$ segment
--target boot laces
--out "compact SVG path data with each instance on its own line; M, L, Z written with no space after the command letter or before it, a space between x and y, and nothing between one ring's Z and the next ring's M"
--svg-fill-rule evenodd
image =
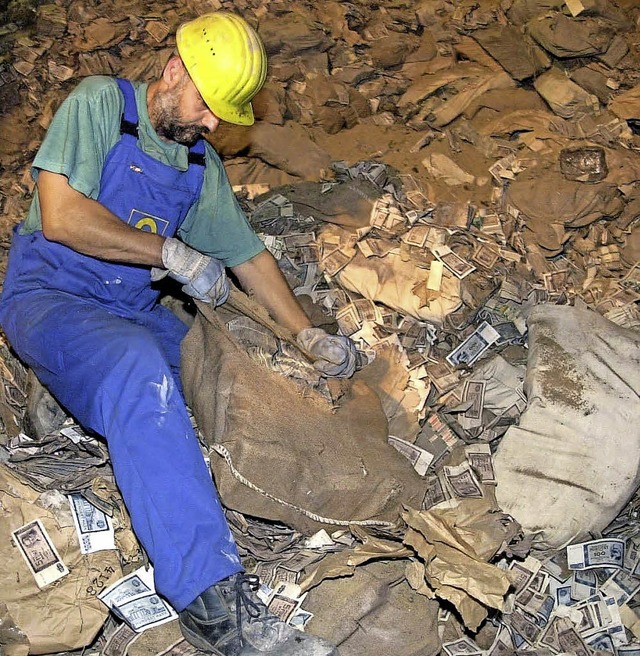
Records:
M250 593L255 593L259 588L259 577L254 574L239 574L236 579L236 602L235 606L236 616L236 624L238 628L240 642L240 646L244 647L244 639L241 620L242 618L242 607L250 619L255 619L259 617L261 613L261 606L252 597Z

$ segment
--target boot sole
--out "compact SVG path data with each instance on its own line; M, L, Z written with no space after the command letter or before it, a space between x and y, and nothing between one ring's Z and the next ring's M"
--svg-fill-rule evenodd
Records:
M198 634L193 631L180 622L180 629L185 639L193 646L199 650L209 654L213 654L215 656L225 656L223 653L214 648Z

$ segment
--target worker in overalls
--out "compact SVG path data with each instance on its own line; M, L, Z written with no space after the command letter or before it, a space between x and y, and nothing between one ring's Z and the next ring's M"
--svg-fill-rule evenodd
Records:
M106 438L116 480L131 516L133 528L153 564L156 588L178 611L183 634L195 647L219 654L311 654L315 656L336 653L326 642L291 628L267 611L255 594L255 579L245 574L186 409L179 381L180 344L188 328L158 301L157 279L168 274L192 297L219 306L230 293L225 271L228 266L242 285L317 358L316 365L328 375L351 376L355 367L355 348L347 337L328 335L310 324L274 260L250 227L233 194L219 157L202 136L215 130L221 120L246 126L254 123L251 101L266 79L266 55L259 36L240 16L218 11L181 25L176 36L178 54L170 58L159 79L147 84L99 76L85 78L60 106L32 166L37 188L27 218L15 230L0 307L0 322L14 350L80 425Z

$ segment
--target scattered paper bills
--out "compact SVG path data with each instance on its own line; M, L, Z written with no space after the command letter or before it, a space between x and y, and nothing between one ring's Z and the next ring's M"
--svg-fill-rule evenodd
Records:
M446 268L450 270L457 278L462 279L477 269L475 267L452 251L448 246L438 246L431 249L436 258L442 262Z
M472 334L459 345L445 358L448 363L453 366L464 365L470 366L488 350L501 336L488 322L484 321L478 327Z
M573 570L577 570L606 567L612 567L621 568L624 562L625 544L623 540L617 539L601 539L567 546L567 557L569 568Z
M393 447L410 461L417 473L421 476L425 475L430 465L434 461L434 456L429 452L407 441L394 436L389 436L388 441Z
M70 573L64 563L40 520L35 520L11 532L13 539L29 568L39 588L43 588Z
M80 545L81 553L86 554L104 550L116 549L113 525L110 517L90 503L80 494L72 494L68 497Z
M153 579L153 568L146 570L142 567L122 578L99 594L98 598L118 616L122 618L135 632L139 633L156 626L177 619L177 614L166 601L156 594Z

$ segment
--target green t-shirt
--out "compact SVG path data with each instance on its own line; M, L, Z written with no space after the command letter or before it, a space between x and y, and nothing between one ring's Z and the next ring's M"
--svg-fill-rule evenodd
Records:
M124 106L124 99L114 78L101 76L86 77L65 100L56 113L32 165L32 175L37 181L38 170L44 170L65 175L73 188L92 199L98 198L102 170L107 154L120 138L120 121ZM235 266L249 260L263 250L264 246L249 224L233 193L220 158L212 147L206 142L206 166L202 190L199 198L190 209L177 234L183 241L199 251L219 259L228 266ZM187 169L188 147L160 139L150 122L146 100L148 83L134 83L139 120L139 147L157 160L183 171ZM21 232L30 233L42 228L37 190Z

